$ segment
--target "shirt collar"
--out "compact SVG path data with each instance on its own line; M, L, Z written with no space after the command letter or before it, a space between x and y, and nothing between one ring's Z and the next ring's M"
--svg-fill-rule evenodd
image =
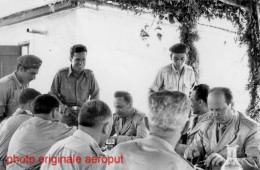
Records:
M103 155L103 154L99 146L95 140L95 139L85 132L79 129L75 132L74 132L73 136L75 136L75 137L84 139L86 141L90 141L90 146L94 151L97 155Z
M68 77L72 74L73 74L72 65L70 65L68 72L67 78ZM87 78L87 76L84 71L83 69L83 76L84 74ZM80 74L80 76L81 76L81 75Z
M23 85L18 79L14 71L12 74L13 81L14 79L15 84L19 86L19 88L23 88L27 86L25 85Z
M71 64L68 71L68 76L67 74L68 78L72 73L72 66Z
M172 70L176 73L180 71L176 70L175 66L173 65L175 64L171 64L171 65ZM185 73L186 68L186 65L185 63L181 71L179 72L183 73L181 72Z
M171 152L175 152L174 149L174 148L169 142L164 139L153 135L149 135L147 138L158 141L160 143L160 147L164 147L165 149L171 151Z

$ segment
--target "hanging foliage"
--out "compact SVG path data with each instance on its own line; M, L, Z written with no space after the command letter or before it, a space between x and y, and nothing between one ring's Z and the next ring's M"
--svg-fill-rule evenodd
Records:
M161 15L170 14L168 19L172 21L174 17L180 24L180 41L190 46L191 49L189 53L188 62L194 69L197 75L197 80L199 73L198 67L199 61L198 53L195 45L199 38L197 29L197 25L199 18L204 17L210 20L216 18L226 19L232 22L237 31L237 38L241 45L246 45L248 49L247 49L250 73L249 74L249 84L246 86L249 91L251 99L250 104L247 110L249 115L253 118L259 118L260 105L260 86L260 52L259 29L257 10L257 4L258 0L163 0L113 0L109 3L119 6L123 9L131 10L138 14L145 12L150 12L155 15Z

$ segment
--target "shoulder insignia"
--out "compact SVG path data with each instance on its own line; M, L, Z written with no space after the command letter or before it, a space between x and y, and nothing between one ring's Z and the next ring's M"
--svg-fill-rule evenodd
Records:
M257 122L256 122L252 119L251 118L246 116L241 113L239 113L241 122L242 123L249 127L251 129L253 129L257 127L258 126Z
M94 153L98 156L104 156L104 155L99 147L94 145L90 145L90 146Z
M68 71L69 69L69 67L64 67L66 68L62 68L57 71L59 72Z
M139 112L141 111L136 110L136 115L140 117L147 117L145 113Z
M201 121L203 122L209 120L213 120L213 115L209 113L207 113L202 117Z

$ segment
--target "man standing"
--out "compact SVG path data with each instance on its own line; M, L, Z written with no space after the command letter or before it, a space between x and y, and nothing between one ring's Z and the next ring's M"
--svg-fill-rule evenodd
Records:
M149 109L150 111L148 116L150 124L150 136L146 138L119 144L108 153L109 156L118 156L122 155L123 159L123 163L113 163L107 166L103 169L110 170L123 170L127 169L134 170L149 170L153 169L164 170L191 170L193 169L191 165L177 154L174 149L181 135L181 132L185 124L188 119L188 115L190 111L190 104L188 99L186 95L180 92L174 91L175 92L165 91L160 92L155 92L149 96Z
M219 170L222 164L226 161L227 157L227 145L237 145L237 154L238 160L244 170L259 170L260 167L257 164L257 157L260 152L260 125L250 118L241 113L234 110L233 107L233 96L229 88L218 87L210 90L208 98L208 107L214 118L212 123L208 123L206 128L202 131L198 132L193 141L185 151L184 156L188 158L193 158L197 157L204 158L206 155L205 161L205 165L212 168L214 170Z
M24 122L16 131L13 135L10 142L8 149L7 158L7 170L13 170L35 169L39 169L42 160L45 155L52 145L58 141L72 135L76 130L64 124L57 122L60 112L59 105L59 101L54 97L48 94L43 94L36 98L33 105L33 109L34 117ZM21 161L25 156L34 158L34 162L28 161ZM9 159L14 158L14 155L20 159Z
M32 109L33 107L32 103L35 98L40 95L40 92L30 88L25 88L22 92L19 98L19 108L14 112L12 116L11 116L7 119L3 120L0 124L0 170L5 169L6 167L6 159L8 147L10 142L11 138L20 125L27 120L33 117Z
M87 101L93 99L99 99L99 87L97 82L92 71L88 69L84 69L86 61L87 49L84 45L78 44L72 46L70 52L70 58L71 66L62 69L58 71L58 72L54 78L51 88L51 94L56 96L61 102L64 106L62 108L63 115L62 122L70 126L77 126L77 116L81 106Z
M191 66L186 65L185 63L187 59L187 53L189 52L189 48L186 44L178 43L174 45L169 49L171 53L170 57L172 61L172 64L170 64L164 67L159 71L151 88L150 87L150 92L157 92L163 90L175 91L179 91L185 93L188 97L192 88L195 84L195 75L193 70Z
M145 114L140 112L133 107L133 100L131 94L125 91L116 91L114 95L114 104L116 112L113 116L113 125L110 139L115 139L115 144L118 144L127 141L139 138L143 138L147 137L149 131L148 130L148 120ZM115 135L116 133L116 136L112 136Z
M104 155L101 150L100 147L104 146L105 142L108 138L111 131L112 125L112 115L111 111L107 105L103 102L99 100L91 100L91 101L84 103L80 111L79 116L79 123L78 130L71 136L60 141L53 145L46 155L46 156L62 158L61 157L69 158L67 157L78 157L82 160L74 164L64 162L60 162L54 165L53 162L44 162L41 167L41 170L54 170L58 169L63 170L88 170L92 169L94 170L98 169L99 165L97 159ZM87 158L91 158L89 162L87 162ZM96 161L91 162L91 159Z
M23 89L27 88L28 84L33 80L34 80L37 74L42 63L42 60L36 56L32 55L26 55L19 57L17 60L16 70L11 74L4 77L0 79L0 122L5 118L11 115L18 107L18 103L19 97Z

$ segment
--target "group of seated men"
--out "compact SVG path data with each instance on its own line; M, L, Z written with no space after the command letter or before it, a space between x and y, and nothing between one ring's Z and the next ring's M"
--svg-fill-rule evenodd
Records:
M188 47L184 44L176 44L170 48L173 63L162 68L158 73L148 95L149 110L147 114L138 111L133 105L133 99L130 93L125 91L115 91L114 96L115 114L112 114L108 105L99 99L99 87L91 70L84 69L87 52L85 45L73 45L70 52L71 66L59 70L54 79L49 94L41 94L37 90L27 87L28 83L33 80L38 72L42 62L40 58L32 55L18 57L16 71L0 80L0 170L38 169L47 170L55 169L68 170L105 169L109 170L126 169L132 170L139 169L145 170L158 169L191 170L202 164L201 168L209 170L220 170L227 158L227 145L237 146L237 159L243 170L260 170L260 125L250 118L234 109L233 95L230 89L223 87L217 87L210 89L208 85L202 84L195 86L195 75L192 68L185 64L187 57Z
M162 91L149 94L149 109L148 118L133 107L133 100L130 94L124 91L117 91L114 95L114 104L116 112L113 116L109 106L101 100L94 99L84 103L78 116L78 127L66 125L58 121L62 119L59 101L51 95L43 94L31 88L24 89L19 98L19 107L11 116L0 123L0 147L1 169L13 170L22 169L40 169L44 170L55 169L78 169L105 169L109 170L126 169L166 169L187 170L194 169L193 165L184 158L193 159L197 158L203 160L206 169L220 169L227 158L227 145L237 145L237 153L238 161L244 170L258 170L260 166L260 125L248 117L234 109L233 96L228 88L219 87L210 89L206 84L200 84L193 89L189 99L184 93L176 91ZM97 159L106 155L101 149L109 139L115 141L115 147L109 151L105 151L107 157L122 158L121 162L112 161L108 163ZM69 163L64 160L54 163L52 159L54 156L57 162L58 157L80 157L81 161ZM93 157L91 162L86 162L86 157ZM193 115L189 116L192 108ZM96 161L92 160L96 156Z

